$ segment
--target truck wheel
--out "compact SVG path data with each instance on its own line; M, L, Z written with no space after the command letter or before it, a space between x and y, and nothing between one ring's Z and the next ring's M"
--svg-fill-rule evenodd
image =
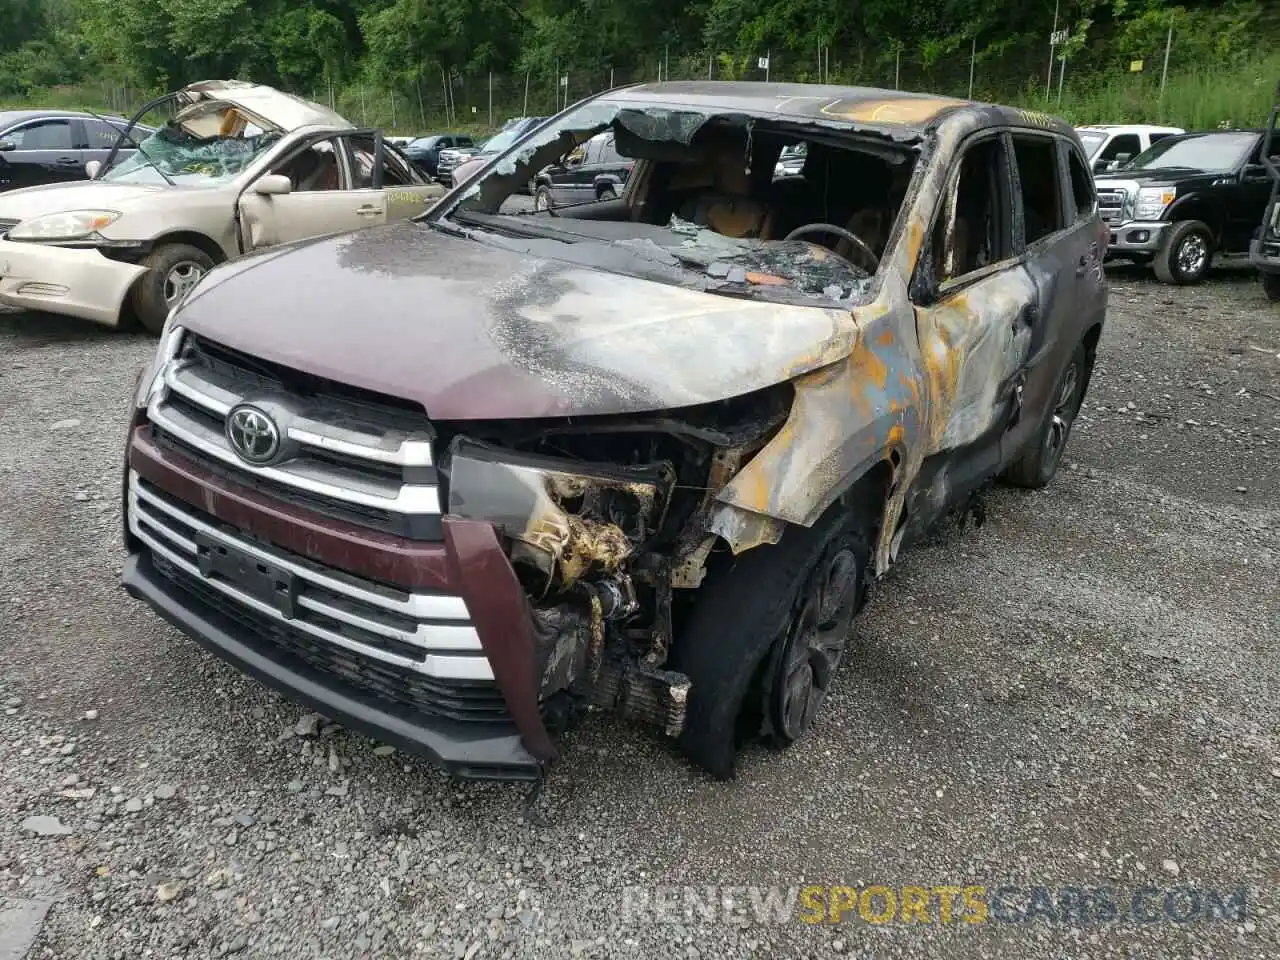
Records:
M141 263L148 269L134 285L131 296L134 309L141 324L146 330L154 334L160 333L169 312L204 276L214 265L213 259L205 252L189 244L174 243L158 246Z
M1072 427L1083 399L1088 376L1088 358L1082 342L1077 347L1060 376L1053 395L1055 399L1041 428L1016 459L1005 471L1001 478L1011 485L1034 489L1045 487L1056 473Z
M811 527L789 526L777 545L754 548L709 577L672 652L671 669L685 673L692 680L681 747L691 760L721 780L732 777L738 744L763 734L770 746L787 747L807 732L828 691L846 645L852 621L864 598L869 547L864 533L848 508L839 503Z
M549 212L553 205L550 187L545 184L539 184L536 189L534 195L534 208L536 212Z
M603 183L597 187L596 193L597 195L597 200L602 201L612 200L616 199L617 195L615 187L610 183Z
M1261 273L1260 278L1264 294L1269 301L1274 302L1280 302L1280 273Z
M1213 236L1207 225L1199 221L1183 221L1175 224L1163 249L1156 255L1153 265L1157 277L1161 282L1182 285L1192 285L1200 283L1209 272L1213 253Z

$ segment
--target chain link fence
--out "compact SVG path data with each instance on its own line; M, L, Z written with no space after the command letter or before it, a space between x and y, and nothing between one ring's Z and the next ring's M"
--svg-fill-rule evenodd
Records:
M752 56L719 52L680 55L659 49L641 66L551 64L548 68L512 73L466 72L424 68L415 80L391 90L366 81L293 90L297 94L331 106L354 123L402 134L418 134L449 129L481 134L499 127L511 116L547 116L585 97L621 85L662 80L746 80L853 85L926 92L1030 106L1063 113L1071 119L1119 122L1165 122L1169 113L1186 125L1218 125L1224 115L1242 124L1262 121L1275 81L1265 70L1241 73L1239 81L1206 80L1203 57L1196 68L1180 62L1178 35L1151 35L1148 49L1119 51L1119 46L1100 36L1064 60L1043 40L959 36L924 47L899 43L836 48L815 43L811 50L763 50ZM103 84L103 101L124 114L147 99L146 91ZM1170 103L1164 93L1166 55L1168 85L1185 87L1184 104ZM1226 62L1215 69L1232 69Z

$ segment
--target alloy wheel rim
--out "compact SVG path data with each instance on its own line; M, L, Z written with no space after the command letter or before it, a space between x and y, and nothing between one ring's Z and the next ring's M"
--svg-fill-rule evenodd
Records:
M1193 275L1198 273L1203 269L1207 256L1207 245L1203 235L1193 233L1184 238L1177 251L1177 263L1180 270L1186 275Z
M206 272L203 266L193 261L181 261L171 267L165 278L164 285L164 298L167 306L172 306L179 302L188 292L198 284Z
M1073 362L1064 375L1062 386L1051 416L1050 427L1046 440L1046 447L1051 463L1060 455L1066 444L1076 411L1075 396L1078 388L1079 372L1077 364Z

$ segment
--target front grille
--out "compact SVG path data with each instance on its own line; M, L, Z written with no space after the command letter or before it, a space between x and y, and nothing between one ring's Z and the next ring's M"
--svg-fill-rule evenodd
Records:
M310 647L377 665L377 670L410 676L454 680L493 680L493 673L462 598L439 594L411 593L321 566L298 555L251 540L202 511L173 499L133 471L129 472L128 519L130 531L159 559L227 604Z
M379 661L318 641L306 634L237 604L203 581L157 554L153 554L153 562L157 571L206 606L248 628L279 651L314 669L322 671L382 700L426 714L455 720L493 722L510 720L504 699L493 681L443 680L392 668Z
M1112 190L1098 190L1098 196L1099 212L1102 220L1106 223L1111 224L1124 222L1127 218L1126 213L1127 192L1123 189L1116 189Z
M148 402L148 417L158 442L199 461L214 472L296 504L389 533L420 540L440 540L440 494L432 450L434 432L424 413L406 404L250 358L199 337L187 336L163 365ZM226 418L241 403L252 403L270 411L281 432L282 452L266 466L255 466L240 457L226 436Z

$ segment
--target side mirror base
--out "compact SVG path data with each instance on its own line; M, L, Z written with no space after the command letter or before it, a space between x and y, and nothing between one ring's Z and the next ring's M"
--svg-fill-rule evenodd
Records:
M254 193L265 196L285 195L292 192L292 183L289 178L281 174L266 174L255 181L251 188Z

